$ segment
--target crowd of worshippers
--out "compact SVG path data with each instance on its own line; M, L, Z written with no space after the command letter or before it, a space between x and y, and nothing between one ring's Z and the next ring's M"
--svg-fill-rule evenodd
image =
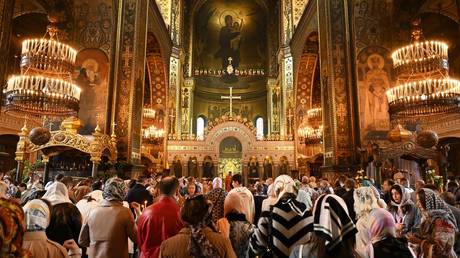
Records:
M252 257L372 258L395 257L454 258L460 253L459 231L460 215L459 203L460 189L457 180L451 179L442 190L418 179L413 190L406 179L398 178L397 182L387 178L379 187L370 180L359 181L359 186L355 180L342 175L332 184L328 180L304 176L299 180L284 175L259 181L252 185L243 186L241 174L229 175L224 178L217 177L211 180L190 178L140 176L137 180L125 180L115 177L103 181L90 178L78 182L72 178L59 175L45 185L40 179L32 176L26 184L17 184L7 175L0 180L0 257L28 257L45 258L78 257L101 258L137 258L166 257L177 258L198 257L202 258L229 257L247 258Z

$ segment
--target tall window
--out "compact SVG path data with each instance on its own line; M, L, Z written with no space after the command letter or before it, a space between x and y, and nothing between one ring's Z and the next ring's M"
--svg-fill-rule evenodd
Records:
M264 134L264 122L262 117L260 117L256 119L256 138L259 140L263 140Z
M197 120L197 128L196 133L198 141L199 140L203 140L204 138L204 133L205 121L203 117L198 117Z

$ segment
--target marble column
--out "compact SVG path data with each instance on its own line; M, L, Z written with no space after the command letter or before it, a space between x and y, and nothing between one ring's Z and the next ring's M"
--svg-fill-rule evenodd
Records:
M322 169L323 173L331 173L353 171L356 164L356 148L359 144L358 111L353 104L358 101L356 93L356 80L354 76L355 64L355 52L352 36L351 38L352 19L350 10L352 6L352 1L348 0L323 0L318 2L319 45L320 47L320 77L321 77L324 136L324 165Z
M147 31L147 24L148 0L126 0L118 2L117 15L117 29L113 67L114 72L113 77L114 90L113 95L111 119L112 123L116 124L115 130L117 137L118 157L134 164L140 164L141 150L141 130L143 99L145 76L146 43Z
M11 25L13 15L14 7L14 1L10 0L0 0L0 56L4 58L8 57L9 52L10 40L12 28L12 23ZM7 70L8 62L0 62L0 82L3 86L7 78L7 73L6 75ZM3 91L0 91L0 98L1 96Z
M181 127L182 127L181 131L183 138L191 139L192 130L193 126L193 108L194 86L194 78L185 78L184 81L184 85L181 90L181 110L182 120Z

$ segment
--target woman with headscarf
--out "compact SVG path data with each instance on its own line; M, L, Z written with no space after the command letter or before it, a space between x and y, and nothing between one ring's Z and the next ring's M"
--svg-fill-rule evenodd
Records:
M49 186L49 187L45 194L42 198L48 200L52 205L50 223L46 230L47 237L63 246L65 241L73 239L78 244L78 237L80 233L82 222L82 217L77 207L71 202L66 185L60 182L55 182Z
M388 210L392 215L395 221L396 225L397 235L402 236L414 230L419 225L420 221L420 215L419 211L416 206L411 199L409 194L403 186L396 184L391 187L390 194L390 202L388 206Z
M360 187L354 191L354 209L356 213L357 222L356 223L357 232L356 237L356 250L358 254L362 255L365 253L366 247L369 243L369 215L373 209L379 208L378 204L373 191L370 187Z
M392 216L387 210L380 208L376 208L371 211L369 215L369 220L368 233L369 243L367 244L361 257L366 258L386 258L390 257L407 258L415 258L414 254L410 250L406 238L396 238L395 222Z
M348 213L348 209L343 199L333 194L327 194L319 197L315 204L313 212L314 216L314 232L307 241L296 247L291 253L290 257L295 258L299 257L308 258L330 258L334 257L347 258L354 258L359 257L354 250L354 245L355 235L357 230L353 222Z
M23 240L23 236L26 229L24 218L24 214L22 208L15 202L8 200L4 198L0 198L0 257L15 258L28 258L32 257L28 251L22 248Z
M224 258L231 258L236 257L231 245L230 241L221 234L217 232L211 220L211 215L212 205L210 201L207 201L203 195L198 195L186 200L181 210L181 217L186 226L176 235L166 240L161 244L160 253L160 257L177 258L215 258L219 257Z
M292 178L286 175L282 175L277 177L273 185L276 196L276 201L274 205L270 206L269 210L262 211L261 216L255 229L250 241L250 246L253 252L257 255L266 255L263 257L288 257L294 247L307 241L310 237L310 233L313 229L313 218L311 212L306 209L306 204L296 201L297 191L295 187L295 183Z
M434 191L426 188L422 188L416 193L417 205L421 211L422 215L422 222L418 231L416 234L408 234L407 237L409 242L418 246L417 251L417 257L429 258L433 257L440 258L452 258L457 257L453 248L455 243L455 234L458 229L455 218L448 206Z
M298 192L296 200L305 204L307 210L311 210L313 207L312 198L309 192L305 191L306 190L299 189Z
M238 258L244 258L248 257L249 252L249 239L253 232L253 225L249 223L246 217L244 203L241 197L241 195L235 192L230 192L225 199L224 208L224 218L219 219L218 224L218 229L226 238L230 239L233 249L235 253Z
M126 196L127 188L123 180L119 178L115 177L106 181L103 191L103 200L100 206L91 211L82 228L79 240L80 245L88 248L88 257L93 258L120 257L120 258L128 258L128 238L137 244L137 228L135 224L133 216L129 208L123 207L123 200Z
M40 199L36 199L28 202L24 207L25 219L27 231L24 236L23 248L29 251L33 257L48 258L64 258L69 257L66 248L59 244L47 238L45 231L49 224L51 215L50 206L46 201ZM72 257L80 257L80 253L77 244L73 250L71 250Z
M220 219L224 217L224 202L227 195L227 192L221 187L223 187L223 183L221 178L220 177L216 177L212 182L213 187L211 191L206 195L207 199L212 202L213 205L212 210L212 220L215 224Z

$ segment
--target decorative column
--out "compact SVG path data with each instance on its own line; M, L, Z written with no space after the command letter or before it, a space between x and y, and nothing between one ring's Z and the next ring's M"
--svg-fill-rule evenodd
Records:
M279 118L281 103L281 92L277 84L277 78L269 78L267 85L267 99L268 111L267 109L268 117L268 134L269 138L273 138L273 134L279 134L279 130L280 128L279 124L280 119Z
M14 5L15 1L9 0L0 0L0 29L1 27L0 34L0 56L6 59L8 55L9 51L10 39L12 27L11 23L14 10ZM8 62L2 62L0 65L0 81L1 85L0 90L1 90L7 78L6 69L8 65ZM0 91L0 97L4 94Z
M184 85L181 90L181 122L182 120L181 127L182 139L191 139L193 130L192 131L193 125L193 110L194 82L194 78L185 78L184 81Z
M323 134L324 158L324 163L323 172L332 177L337 172L353 171L353 167L356 165L356 148L359 144L358 114L358 110L355 110L353 104L358 101L356 94L356 83L353 73L355 62L355 57L353 40L351 36L352 19L349 11L352 4L350 0L323 0L318 2L318 14L320 57L319 55L321 71L320 72L322 92L322 104L324 132Z
M292 0L286 0L284 1L280 1L282 11L280 12L282 24L281 39L281 46L278 57L280 73L279 73L281 84L281 91L282 97L280 117L280 138L284 140L293 138L293 116L288 116L289 114L293 115L294 107L293 74L293 61L289 45L292 37L294 28L293 23L293 19Z
M180 55L180 51L178 47L173 47L170 59L169 70L169 84L168 97L169 115L168 113L170 123L169 130L169 138L174 140L175 139L180 139L182 126L181 125L181 103L180 70L181 65Z
M116 46L114 54L113 81L114 88L111 115L112 124L116 124L116 134L118 137L118 157L134 164L140 164L141 150L141 129L144 85L145 79L145 63L146 49L148 0L126 0L118 2L117 23Z

